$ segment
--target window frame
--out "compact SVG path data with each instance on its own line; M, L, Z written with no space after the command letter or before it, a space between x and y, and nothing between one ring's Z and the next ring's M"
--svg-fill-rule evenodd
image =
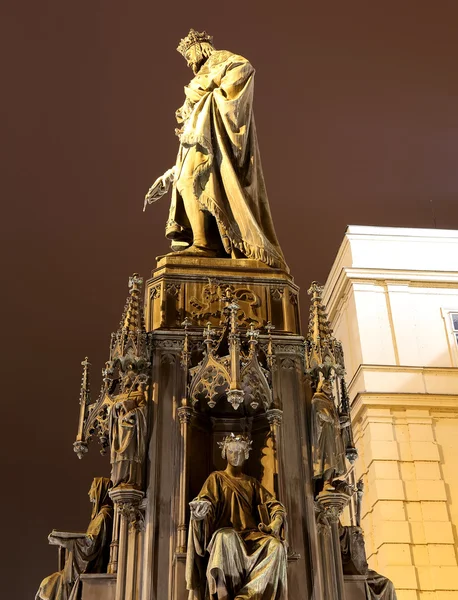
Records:
M442 317L443 317L447 335L449 342L450 355L452 360L453 367L458 367L458 329L455 328L453 321L453 315L458 315L458 306L453 308L441 308Z

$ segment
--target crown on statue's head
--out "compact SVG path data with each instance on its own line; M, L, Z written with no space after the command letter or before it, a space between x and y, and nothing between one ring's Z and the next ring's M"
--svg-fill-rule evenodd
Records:
M213 46L213 37L209 35L205 32L198 32L191 28L187 36L181 40L176 50L185 57L188 50L195 44L207 43Z
M243 446L245 453L245 457L248 458L248 455L251 450L252 440L250 440L249 436L242 434L235 434L231 432L229 435L225 436L221 442L216 442L222 451L222 457L225 458L227 446L231 443L239 443Z

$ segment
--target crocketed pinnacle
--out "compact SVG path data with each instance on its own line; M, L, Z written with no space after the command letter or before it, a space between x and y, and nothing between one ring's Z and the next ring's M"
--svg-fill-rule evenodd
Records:
M308 292L311 297L311 301L309 325L308 333L306 343L306 358L307 368L310 373L326 372L326 378L331 371L337 368L338 359L336 355L336 346L338 345L334 337L322 296L323 287L316 282L313 282Z
M136 332L145 330L143 311L143 306L141 296L141 289L143 282L143 278L139 277L138 273L134 273L129 279L129 293L123 313L120 326L122 332Z
M308 334L308 341L318 346L320 345L320 341L323 341L333 337L333 332L328 319L327 311L322 298L323 286L321 286L316 282L312 282L311 286L307 293L311 296L311 303Z
M117 333L112 335L112 339L110 357L110 361L125 357L127 352L130 356L145 357L147 353L147 335L145 327L142 294L142 289L143 279L139 277L136 272L129 279L129 292Z

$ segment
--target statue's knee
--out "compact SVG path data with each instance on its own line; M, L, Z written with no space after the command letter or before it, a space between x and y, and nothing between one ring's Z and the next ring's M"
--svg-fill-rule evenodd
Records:
M281 541L277 538L272 537L269 543L269 547L272 552L279 552L283 549L283 545Z
M237 534L234 529L228 528L224 528L217 532L216 537L217 535L217 539L223 543L228 543L232 541L236 538L237 538Z

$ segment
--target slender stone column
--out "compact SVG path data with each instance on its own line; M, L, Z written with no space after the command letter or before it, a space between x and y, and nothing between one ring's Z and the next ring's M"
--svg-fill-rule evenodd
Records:
M116 574L117 572L118 559L119 541L119 511L118 506L115 502L114 507L114 513L112 535L112 540L110 546L110 554L107 572L111 574Z
M275 471L278 489L275 491L280 501L284 501L286 492L284 486L284 479L282 467L281 444L281 434L280 432L283 415L283 411L276 409L271 409L265 412L269 423L271 432L274 442L274 449Z
M340 516L345 507L350 500L350 496L336 491L330 491L326 492L322 492L317 496L316 500L322 509L326 518L330 525L332 540L333 561L335 569L336 591L334 596L335 600L345 600L345 595L343 571L341 555L340 539L338 526Z
M180 453L180 469L179 492L178 523L177 538L177 545L176 552L181 553L186 552L186 537L187 539L186 521L188 473L187 457L188 435L188 429L191 419L192 413L192 409L186 406L182 406L177 409L178 416L180 423L181 436Z
M331 526L320 505L316 504L317 513L317 531L319 542L321 561L321 568L323 576L324 598L331 600L335 597L336 583L336 571L333 558L332 541Z
M117 579L115 600L125 600L126 590L127 564L127 557L129 526L139 527L143 519L142 515L139 509L139 504L144 495L144 492L130 487L118 488L118 487L111 490L109 494L113 501L115 506L115 514L118 513L119 542L118 542L116 562L117 566Z

